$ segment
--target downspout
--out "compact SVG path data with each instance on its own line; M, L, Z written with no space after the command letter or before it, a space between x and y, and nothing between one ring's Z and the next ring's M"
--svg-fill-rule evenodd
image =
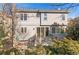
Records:
M40 13L38 9L38 13L40 14L40 27L41 25L41 11Z

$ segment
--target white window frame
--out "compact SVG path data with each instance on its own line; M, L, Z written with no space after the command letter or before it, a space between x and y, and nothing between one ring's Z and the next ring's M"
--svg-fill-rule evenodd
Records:
M44 20L47 20L47 13L44 13Z
M22 21L26 21L27 19L27 15L25 20L24 16L25 18L25 14L28 15L25 13L21 13L20 16L20 18ZM21 14L23 17L21 19Z
M27 27L21 27L21 30L20 30L22 34L27 33Z
M65 14L62 14L61 17L62 20L65 20Z

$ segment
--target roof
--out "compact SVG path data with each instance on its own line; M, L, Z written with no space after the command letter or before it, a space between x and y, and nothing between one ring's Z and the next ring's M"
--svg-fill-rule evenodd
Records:
M33 12L37 12L46 13L44 12L49 13L69 13L69 11L67 10L55 10L43 9L16 9L16 12L30 12L28 13Z

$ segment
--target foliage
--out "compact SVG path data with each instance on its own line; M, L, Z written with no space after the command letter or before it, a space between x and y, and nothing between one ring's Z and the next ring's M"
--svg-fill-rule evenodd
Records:
M34 47L30 50L28 50L32 52L30 53L29 54L35 55L33 54L37 55L74 55L79 54L79 42L77 41L76 41L69 39L65 39L63 40L53 40L53 41L51 46L45 46L39 45L35 47Z
M38 46L33 47L28 50L27 49L25 54L26 54L29 55L27 54L32 55L45 55L46 54L46 50L45 49L42 45L38 45Z
M45 49L42 45L39 45L35 47L34 50L35 51L37 55L42 55L40 54L45 55L46 54L46 50Z
M28 48L25 50L21 50L21 51L16 48L14 48L7 50L0 50L0 54L11 55L11 54L20 55L25 55L23 54L28 55L75 55L79 54L79 41L75 41L70 39L66 39L62 40L53 40L52 45L48 46L38 45L34 47Z
M47 55L74 55L79 54L79 42L77 41L76 41L69 39L66 39L62 40L53 40L52 45L50 46L44 46L40 45L39 47L39 45L34 48L35 53L38 55L41 55L39 54L44 55L44 54ZM33 50L33 49L32 48L32 50Z
M79 38L79 17L78 17L76 18L75 18L69 21L69 23L67 33L67 35L68 33L67 38L70 38L74 40L78 40Z
M63 39L65 40L54 40L53 44L52 48L53 46L53 52L51 53L56 54L62 54L63 56L63 54L67 55L65 54L72 55L79 54L79 43L76 41L69 39L71 40L67 39Z
M2 40L3 42L2 38L6 37L5 36L4 30L2 25L1 27L0 25L0 48L4 47L3 46Z
M5 56L6 55L10 55L13 54L17 55L21 54L19 50L15 48L12 48L12 49L4 51Z
M68 28L67 34L69 34L65 37L70 38L74 40L78 40L79 38L79 32L75 27L72 27Z
M0 26L0 39L4 37L5 37L5 32L4 34L3 26Z

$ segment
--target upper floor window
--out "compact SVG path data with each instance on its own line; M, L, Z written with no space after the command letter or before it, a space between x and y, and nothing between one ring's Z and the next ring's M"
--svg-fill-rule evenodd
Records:
M21 14L21 20L27 20L27 14Z
M47 13L43 13L45 14L43 15L47 17Z
M24 14L24 20L27 20L27 14Z
M47 13L44 13L44 20L47 20Z
M61 16L62 20L65 20L65 15L64 14Z
M47 17L44 17L44 20L47 20Z
M22 16L20 16L22 21L23 19L23 14L19 14Z
M40 13L38 13L37 12L36 17L40 17Z

